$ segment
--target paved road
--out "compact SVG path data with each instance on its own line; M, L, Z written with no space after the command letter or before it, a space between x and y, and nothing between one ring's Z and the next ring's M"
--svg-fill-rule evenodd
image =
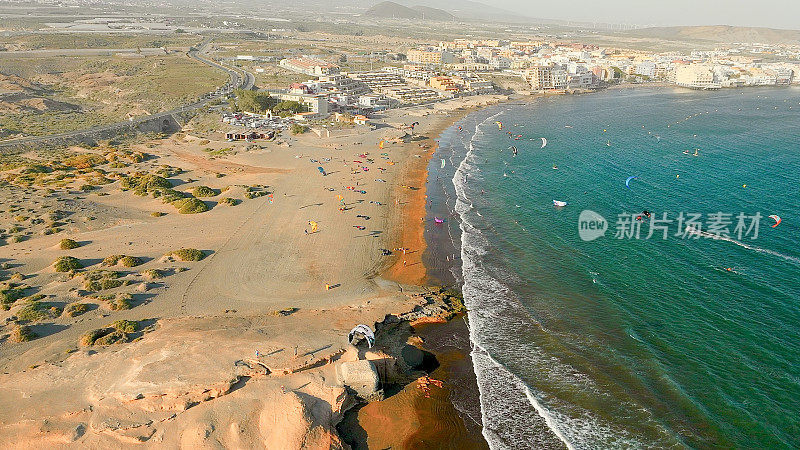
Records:
M145 116L140 116L131 120L113 123L80 130L43 136L36 136L14 139L0 142L0 149L29 144L42 143L52 140L66 139L74 137L125 128L130 128L141 123L168 117L177 114L181 114L198 109L213 100L228 94L237 88L252 89L256 80L252 74L241 69L236 69L221 65L204 57L210 39L206 39L197 49L189 52L188 56L198 61L227 72L231 79L214 92L206 94L201 100L167 111Z

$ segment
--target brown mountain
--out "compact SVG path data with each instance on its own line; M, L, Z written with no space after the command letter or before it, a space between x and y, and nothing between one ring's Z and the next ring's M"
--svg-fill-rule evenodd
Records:
M385 1L375 5L367 10L364 14L365 16L382 18L410 19L440 21L450 21L456 19L453 15L444 10L418 5L407 7L391 1Z

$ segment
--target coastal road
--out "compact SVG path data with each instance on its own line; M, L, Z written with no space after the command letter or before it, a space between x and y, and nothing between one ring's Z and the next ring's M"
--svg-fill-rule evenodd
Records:
M199 109L213 100L229 94L236 88L252 89L255 81L254 75L244 70L228 67L213 61L203 56L206 52L211 40L207 37L197 49L190 50L186 55L202 63L224 71L229 74L230 80L214 92L203 95L200 100L183 106L151 115L137 117L130 120L122 121L79 130L42 136L33 136L14 139L0 142L0 150L17 146L44 143L50 141L74 138L113 130L131 128L142 123L160 119L165 119L173 115L179 115Z

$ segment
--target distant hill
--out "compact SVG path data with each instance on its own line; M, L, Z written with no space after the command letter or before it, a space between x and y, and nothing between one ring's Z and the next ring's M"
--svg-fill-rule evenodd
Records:
M791 30L751 27L742 27L722 25L714 26L686 26L645 28L619 33L621 34L639 37L680 41L711 41L717 43L732 43L736 42L774 44L784 43L789 44L800 44L800 30Z
M416 19L421 19L439 21L450 21L455 19L455 16L443 10L426 6L417 5L409 7L390 1L385 1L375 5L367 10L364 14L365 16L381 18Z
M501 8L497 6L470 0L428 0L424 3L429 7L435 8L447 11L460 19L467 20L474 20L483 22L492 21L510 23L539 24L552 24L561 23L564 21L542 19L529 17L519 11L514 11ZM407 6L412 6L421 0L396 0L397 3Z

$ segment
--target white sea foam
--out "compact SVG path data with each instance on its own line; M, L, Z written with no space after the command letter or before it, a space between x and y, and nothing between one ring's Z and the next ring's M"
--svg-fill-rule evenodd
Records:
M638 445L634 437L594 417L586 410L563 402L543 392L536 392L512 371L496 360L492 353L499 351L512 361L531 361L531 367L542 368L541 377L554 384L573 387L590 396L599 398L605 395L583 374L546 353L530 342L513 342L512 330L539 325L525 310L508 287L496 277L507 279L512 275L491 273L482 261L489 253L489 242L475 223L481 221L469 198L468 188L476 169L476 142L483 132L482 127L492 124L500 112L476 124L475 133L466 144L466 154L458 166L452 179L456 194L454 210L460 215L462 273L464 284L463 291L468 313L470 336L473 347L471 354L479 390L484 436L492 449L521 448L544 448L563 445L568 448L617 447L634 447ZM519 350L503 353L506 346L518 345ZM504 341L498 348L498 340Z
M688 234L698 234L703 237L714 240L729 242L746 249L778 257L796 264L800 264L800 258L775 251L748 244L734 239L727 236L721 236L695 229L691 227L687 227Z

